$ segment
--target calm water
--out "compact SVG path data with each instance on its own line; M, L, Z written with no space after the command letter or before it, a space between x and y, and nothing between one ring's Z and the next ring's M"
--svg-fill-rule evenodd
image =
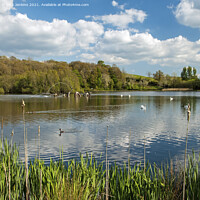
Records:
M10 95L0 96L0 117L4 119L4 136L11 140L11 131L14 129L13 141L19 144L20 156L23 161L24 155L24 124L21 103L22 97L26 102L24 118L27 130L28 140L28 152L29 160L39 156L48 164L50 156L53 160L58 160L60 156L60 149L63 149L63 153L64 161L74 158L79 158L80 151L85 157L86 153L93 154L97 159L101 160L105 160L107 125L108 127L108 158L110 163L115 162L120 165L127 161L128 157L129 141L129 134L131 131L130 144L130 163L143 162L144 148L144 140L146 149L146 158L151 163L155 162L159 164L162 162L166 162L172 159L176 162L182 162L184 157L186 132L187 130L187 112L183 105L190 103L191 107L191 115L189 124L188 149L189 154L193 151L199 154L200 146L200 92L119 92L121 93L114 92L110 93L102 93L94 94L89 98L83 97L75 99L72 95L70 98L41 96L37 95ZM38 126L41 126L40 147L39 149L38 130ZM59 136L59 128L61 128L66 132ZM141 104L146 105L146 111L140 109ZM171 96L174 100L170 101ZM130 99L128 95L131 95Z

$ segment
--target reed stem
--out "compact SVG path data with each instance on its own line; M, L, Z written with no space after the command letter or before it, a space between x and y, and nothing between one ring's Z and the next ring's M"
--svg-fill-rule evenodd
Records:
M144 135L144 173L146 169L146 154L145 141L146 139Z
M107 150L108 136L108 125L107 127L107 131L106 144L106 200L108 200L108 169L107 156Z
M39 153L38 151L39 155L39 162L40 160L40 126L38 126L38 141L39 145L38 143L39 147Z
M9 191L9 200L11 199L11 186L10 173L10 154L9 157L9 173L8 177Z
M40 199L42 200L43 199L42 196L42 171L40 167Z
M128 156L128 180L130 177L130 171L129 173L130 169L130 140L131 134L131 130L130 128L129 137L129 143Z
M27 130L26 128L26 132L25 145L25 164L26 178L26 199L28 200L29 195L28 180L28 162L27 147Z
M1 130L1 138L2 142L1 146L3 146L3 117L2 117Z
M40 181L40 199L42 199L42 171L40 167L40 179L39 177ZM38 135L39 149L39 164L40 162L40 126L38 126Z
M185 184L186 179L185 181L186 166L187 154L187 147L188 137L189 125L190 115L190 111L188 108L187 117L187 122L188 120L187 125L186 140L185 150L184 163L184 175L183 180L184 178L183 183L183 200L185 200L185 186L186 182Z

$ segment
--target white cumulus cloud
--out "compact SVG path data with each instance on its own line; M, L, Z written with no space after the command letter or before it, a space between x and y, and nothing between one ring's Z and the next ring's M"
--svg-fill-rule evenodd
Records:
M114 26L121 28L125 28L131 23L139 22L142 23L146 19L147 15L144 11L131 8L132 9L127 9L124 11L122 11L118 14L113 14L101 16L93 16L94 21L95 20L99 20L103 22L105 24L112 24Z
M8 13L12 8L13 10L13 0L0 0L0 12L1 14L4 13Z
M111 64L113 63L125 65L144 61L150 64L156 64L165 66L190 65L196 65L200 63L200 40L192 42L181 36L164 40L160 40L154 37L148 32L141 33L136 29L128 27L130 23L143 22L148 15L142 10L131 9L123 10L118 14L114 14L92 17L97 21L83 20L79 19L76 23L71 23L66 20L54 19L50 22L42 20L36 20L30 19L27 15L19 13L15 15L9 14L9 10L13 8L13 5L6 4L3 8L2 6L7 1L0 0L1 9L0 20L0 55L23 57L33 57L37 59L41 57L50 57L69 56L73 55L82 60L91 62L99 60L103 60L107 63ZM178 20L183 20L180 22L189 26L196 27L200 26L199 12L200 8L200 1L194 0L182 0L178 6L175 12ZM109 28L109 30L104 27L104 24L110 24L124 29ZM119 6L117 2L113 1L113 6ZM193 16L193 18L189 17L188 11ZM11 3L13 1L6 0ZM196 11L196 17L194 13Z
M176 9L174 13L175 16L180 24L184 24L183 25L195 28L200 28L200 1L198 0L181 0Z
M117 7L118 5L118 3L116 1L112 1L112 6Z
M76 31L72 24L69 23L65 20L59 20L55 19L51 22L44 21L40 20L31 20L25 15L19 13L15 16L9 15L5 16L0 14L0 41L1 45L0 52L2 54L12 54L21 56L22 55L35 56L48 55L50 56L55 54L60 55L66 55L76 44L76 38L75 40Z
M89 22L82 20L80 20L74 24L75 29L76 27L77 34L76 36L79 46L86 49L87 48L89 48L90 44L95 43L104 32L104 27L101 25L95 22Z
M123 10L125 5L119 5L118 2L117 2L113 0L112 2L112 6L115 7L116 7Z
M128 64L144 61L148 62L150 64L158 64L164 66L172 66L192 64L198 64L200 61L200 41L192 42L181 36L165 40L161 40L154 38L151 34L147 33L140 33L132 34L127 30L119 31L121 30L110 30L105 32L104 37L97 45L94 53L98 59L100 58L109 63Z
M27 56L33 57L48 56L66 56L71 55L75 53L75 49L86 50L89 46L97 41L99 36L103 33L103 26L95 22L89 22L82 20L80 20L74 24L70 23L66 20L61 20L55 19L51 22L40 20L35 20L29 19L26 15L18 13L17 15L0 15L0 42L1 46L0 51L0 55L13 55L22 57Z

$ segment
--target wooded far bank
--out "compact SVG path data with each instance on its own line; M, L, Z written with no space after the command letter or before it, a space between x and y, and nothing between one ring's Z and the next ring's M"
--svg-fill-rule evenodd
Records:
M162 71L158 71L153 74L149 73L149 77L142 76L138 75L128 74L120 70L115 64L111 66L106 64L100 60L97 64L93 63L88 63L77 61L69 63L65 62L50 60L42 62L31 60L32 59L22 60L18 59L12 56L9 58L5 56L0 56L0 94L27 94L56 93L63 93L79 91L79 92L105 90L160 90L164 88L187 88L196 90L200 88L200 80L196 77L196 68L184 67L180 77L176 76L165 75Z

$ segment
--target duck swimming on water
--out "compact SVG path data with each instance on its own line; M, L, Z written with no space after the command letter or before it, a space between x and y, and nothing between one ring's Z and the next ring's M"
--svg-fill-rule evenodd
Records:
M61 136L62 132L63 134L64 132L60 127L59 131L60 130L59 136Z
M143 110L146 110L146 105L141 105L141 109Z
M24 107L25 107L25 102L22 98L22 102L21 106Z
M14 129L12 129L11 136L14 136Z

